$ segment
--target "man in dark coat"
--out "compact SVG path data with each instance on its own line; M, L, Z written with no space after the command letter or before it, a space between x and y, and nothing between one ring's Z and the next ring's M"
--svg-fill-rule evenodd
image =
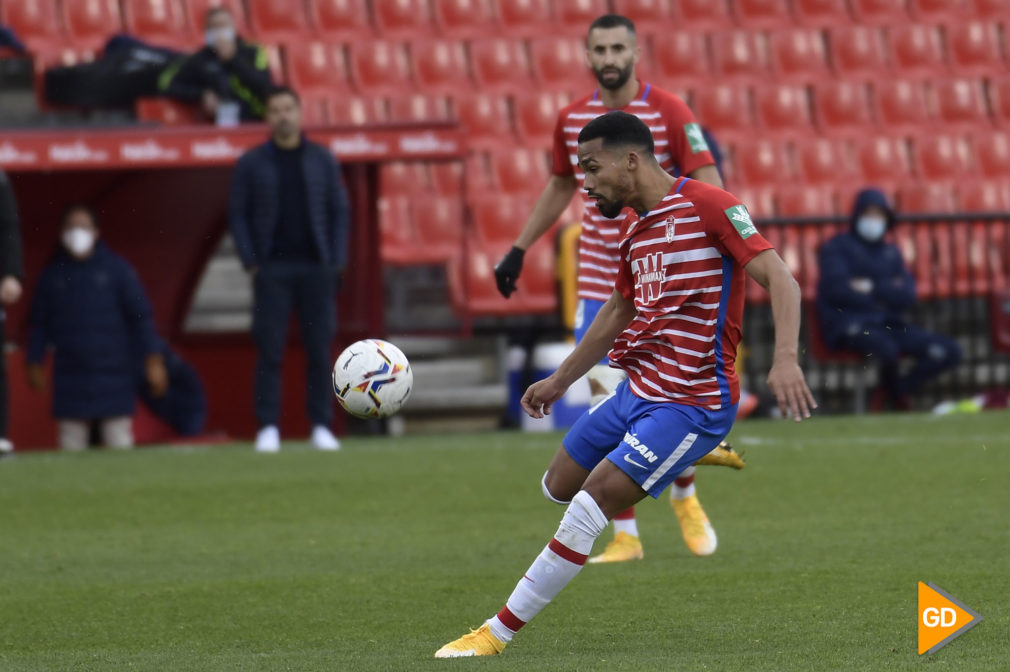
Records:
M187 102L200 103L209 117L223 123L242 121L260 121L264 118L266 97L272 87L268 55L264 47L242 40L237 34L234 17L225 6L210 8L205 17L205 47L194 53L178 60L163 71L157 86L166 96ZM237 106L238 118L226 120L225 108Z
M65 213L62 226L61 246L41 276L29 309L28 380L37 390L45 387L43 363L48 346L54 349L53 382L53 414L59 421L60 447L65 450L81 450L88 447L92 422L98 422L103 445L126 449L133 446L132 423L136 397L135 374L137 358L143 358L146 377L153 395L160 396L167 390L168 380L148 298L135 272L125 260L111 251L100 239L94 213L85 206L74 206Z
M331 345L336 332L336 294L347 259L349 206L338 163L326 148L302 137L300 100L290 88L278 88L267 98L267 122L271 129L271 140L246 152L236 164L229 202L229 226L243 264L253 277L254 293L253 337L259 349L255 386L255 411L260 427L255 446L259 452L275 452L280 449L279 422L282 361L291 309L298 313L301 337L307 356L307 407L313 428L311 440L318 449L337 450L340 444L330 431L334 403L330 383Z
M0 348L4 345L6 320L5 307L17 303L22 293L23 268L21 236L16 202L13 190L6 174L0 169ZM5 353L0 349L0 457L13 451L13 445L8 437L9 413L8 389Z
M914 279L903 261L898 246L886 239L886 234L894 225L894 212L883 193L875 189L865 189L856 196L851 219L851 231L836 236L825 243L819 253L820 276L817 299L817 311L826 345L831 349L854 352L865 356L880 367L882 390L895 408L907 408L909 396L931 378L956 365L961 360L961 349L953 339L921 329L908 321L906 315L915 304L916 295ZM905 375L900 375L899 361L902 356L915 358L915 366Z

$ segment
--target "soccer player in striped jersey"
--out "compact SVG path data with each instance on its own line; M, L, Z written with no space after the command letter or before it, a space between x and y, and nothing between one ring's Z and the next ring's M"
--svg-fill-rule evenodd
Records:
M655 141L657 159L661 167L722 188L722 182L699 126L687 105L678 96L636 79L633 72L640 54L633 22L622 16L610 14L597 18L589 28L586 45L587 59L600 85L597 90L561 110L556 126L553 153L553 174L512 249L494 268L499 289L507 298L515 288L525 250L553 226L585 179L576 159L577 135L587 122L609 110L620 109L638 116L648 125ZM579 244L578 299L575 322L575 338L578 343L615 286L620 236L620 220L604 214L581 192L585 207ZM685 471L671 490L671 502L688 548L697 555L710 555L716 550L717 538L695 492L693 466ZM633 508L614 518L615 536L606 549L589 562L619 562L644 557ZM624 375L602 361L588 373L593 405L613 391ZM742 468L742 460L726 446L717 448L707 460Z
M530 386L520 402L527 414L538 419L609 350L609 361L628 375L612 394L583 415L566 435L543 480L544 496L569 505L554 536L526 571L501 610L478 629L444 646L434 654L440 658L496 654L577 575L610 518L649 495L656 498L681 472L721 442L733 426L740 387L734 367L744 304L746 272L769 292L774 322L774 359L766 381L783 414L800 421L816 406L797 361L801 291L784 262L757 230L743 205L729 193L693 179L669 175L656 159L652 134L640 118L618 110L593 119L578 133L578 164L585 173L584 188L605 216L616 217L626 206L632 209L623 222L615 288L574 351L551 376Z

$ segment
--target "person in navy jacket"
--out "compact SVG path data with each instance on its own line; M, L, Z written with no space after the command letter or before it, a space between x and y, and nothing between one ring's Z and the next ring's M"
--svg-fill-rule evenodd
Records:
M340 444L330 430L334 402L331 389L331 347L336 331L336 295L347 260L349 206L338 163L327 148L307 140L301 133L301 104L295 90L279 86L266 99L266 119L271 131L271 140L244 153L235 166L229 203L229 227L243 265L252 276L254 296L252 334L259 351L255 380L255 412L260 428L256 440L257 452L275 452L280 449L279 424L282 362L291 310L297 312L306 358L307 411L313 427L311 441L320 450L337 450Z
M927 331L909 322L906 316L916 303L915 281L905 264L898 246L887 240L887 233L894 226L895 214L883 193L875 189L865 189L856 196L851 219L851 230L827 241L819 251L820 275L817 296L817 312L826 345L831 349L858 353L879 364L882 390L893 408L908 408L908 397L931 378L958 364L961 358L961 347L951 338ZM915 359L914 366L904 375L900 374L899 361L902 356Z
M48 348L53 348L53 416L59 420L59 444L63 450L82 450L89 445L92 425L97 422L103 445L126 449L133 446L132 421L136 398L136 364L142 358L147 381L153 396L164 396L169 383L149 301L134 269L101 241L95 213L86 206L74 205L67 210L61 224L61 246L42 273L30 306L27 358L29 383L41 391L46 385L43 363Z

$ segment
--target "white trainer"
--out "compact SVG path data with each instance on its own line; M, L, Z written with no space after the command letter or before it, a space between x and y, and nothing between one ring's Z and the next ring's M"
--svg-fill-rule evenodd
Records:
M13 454L14 447L13 443L9 439L5 438L0 438L0 458Z
M275 453L280 451L280 437L278 427L271 425L260 429L256 437L255 448L256 452L263 453Z
M340 442L330 429L322 425L316 425L313 429L311 437L311 442L318 450L329 451L335 451L339 450L341 446Z

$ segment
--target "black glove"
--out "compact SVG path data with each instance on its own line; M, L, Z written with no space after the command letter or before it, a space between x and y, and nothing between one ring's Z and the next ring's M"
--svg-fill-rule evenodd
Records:
M509 298L516 288L516 282L521 272L524 256L524 250L517 247L513 246L509 252L502 258L494 268L494 273L496 278L498 291L506 298Z

